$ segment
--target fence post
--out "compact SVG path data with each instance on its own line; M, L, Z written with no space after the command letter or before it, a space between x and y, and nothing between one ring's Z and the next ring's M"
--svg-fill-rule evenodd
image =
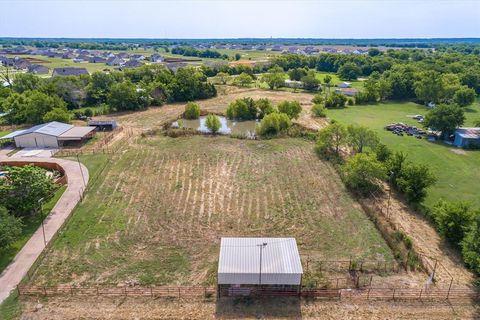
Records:
M393 292L393 299L395 302L395 293L396 289L394 287Z
M449 286L447 296L446 298L448 301L450 292L452 286L453 280L453 278L452 278Z
M338 289L338 281L339 279L337 277L336 282L336 289Z
M369 297L371 288L369 288L368 291L367 296L367 300L369 300Z
M435 263L432 273L432 281L435 281L435 274L438 261L439 260L435 259Z
M17 285L17 292L20 297L21 294L20 289L20 285Z
M99 294L99 289L97 285L96 289L97 297Z
M153 287L150 287L150 293L153 298Z
M44 292L44 296L46 296L47 295L46 288L47 287L43 286Z
M124 295L127 296L127 288L125 285L124 290Z
M423 289L421 289L419 297L419 298L421 301Z
M181 295L180 286L179 288L178 286L178 296L180 299Z

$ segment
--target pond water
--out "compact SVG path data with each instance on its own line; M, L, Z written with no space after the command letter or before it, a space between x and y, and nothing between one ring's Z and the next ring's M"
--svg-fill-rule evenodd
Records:
M221 124L221 127L219 131L220 134L242 134L248 137L255 137L255 130L256 126L259 122L255 120L243 121L234 121L230 120L223 116L218 116ZM193 120L181 119L172 123L172 127L179 128L187 128L194 129L201 132L205 133L209 133L210 131L205 124L206 120L206 116L202 116L198 119Z

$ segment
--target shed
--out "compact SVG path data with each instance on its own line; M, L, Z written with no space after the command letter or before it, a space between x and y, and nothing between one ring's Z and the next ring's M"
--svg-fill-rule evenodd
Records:
M454 145L458 147L469 148L480 148L480 127L473 127L471 128L460 128L455 131L455 134Z
M234 287L250 287L260 286L283 287L291 289L300 287L303 273L300 257L295 238L221 238L220 251L218 269L218 287L223 289Z
M90 120L88 123L89 126L94 127L95 127L97 131L111 131L117 128L117 124L115 120Z

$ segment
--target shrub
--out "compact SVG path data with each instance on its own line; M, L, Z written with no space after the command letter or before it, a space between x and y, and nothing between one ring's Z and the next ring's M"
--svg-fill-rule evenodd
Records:
M462 248L462 252L465 263L478 275L480 275L480 220L480 212L477 211L473 222L466 234L461 244Z
M260 98L262 99L258 99L255 103L255 105L258 111L258 118L261 119L265 116L275 111L270 101L266 98Z
M57 122L69 123L70 121L70 115L66 109L64 108L55 108L43 115L43 121L46 122L59 121Z
M455 246L460 246L462 241L471 225L474 221L474 214L470 209L470 205L463 202L448 202L441 199L433 208L432 213L441 234Z
M275 112L267 115L263 118L259 126L258 125L257 133L262 136L273 136L278 134L288 129L292 124L290 118L286 114L282 113Z
M436 179L431 172L427 165L419 165L408 163L401 168L400 176L396 177L396 182L398 189L406 195L408 201L412 203L421 203L427 194L426 189L435 183Z
M192 102L188 102L185 106L184 117L186 119L198 119L200 115L200 108L197 104Z
M89 108L86 108L84 111L84 115L87 117L91 117L94 116L93 110Z
M205 124L208 129L214 134L216 134L221 127L221 124L219 119L216 115L210 114L209 114L206 119L206 123Z
M326 98L325 103L325 107L328 108L344 108L347 101L347 97L344 95L339 93L333 92Z
M322 94L318 93L319 94L315 94L312 100L312 103L315 104L323 104L325 100L324 96Z
M287 115L291 119L297 119L302 110L302 108L299 102L297 101L282 101L278 106L278 111Z
M326 109L323 104L314 104L311 109L312 114L316 117L326 117Z
M18 218L8 213L4 207L0 207L0 251L8 247L19 238L22 232L22 228L23 224L21 218Z
M257 109L255 101L251 98L244 98L242 99L238 99L230 104L227 109L226 114L228 119L247 120L252 120L256 118L257 114Z
M341 147L345 146L347 142L348 134L346 128L341 124L337 122L332 122L332 124L327 127L320 130L318 136L316 143L315 150L319 156L328 158L332 155L337 158L341 155L339 153Z

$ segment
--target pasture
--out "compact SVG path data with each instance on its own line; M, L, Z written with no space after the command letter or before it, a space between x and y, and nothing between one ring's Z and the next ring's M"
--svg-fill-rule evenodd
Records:
M388 131L384 130L384 126L390 123L401 122L411 125L422 126L416 121L406 116L420 114L425 115L429 110L424 106L409 102L403 103L388 103L364 106L354 106L343 109L327 110L327 116L344 124L360 124L365 125L378 133L381 141L395 151L401 151L408 155L408 159L414 162L427 164L438 179L435 185L430 188L425 202L427 206L433 205L441 198L454 201L459 200L468 201L476 206L480 206L480 197L478 197L478 181L480 181L480 172L478 168L480 161L480 151L469 151L450 146L442 142L431 143L426 140L420 140L407 136L397 136ZM467 119L465 125L471 126L474 120L480 118L480 104L476 103L475 105L467 109L465 114Z
M135 140L115 155L91 187L84 201L73 214L71 219L34 275L32 284L80 284L85 285L114 284L214 284L215 278L220 236L289 236L296 237L301 253L320 258L335 259L348 257L392 260L392 254L381 236L359 206L345 190L334 169L315 156L312 143L298 139L279 139L264 141L239 140L226 137L209 137L199 136L176 138L152 136ZM81 157L88 167L98 172L103 160L94 155Z

